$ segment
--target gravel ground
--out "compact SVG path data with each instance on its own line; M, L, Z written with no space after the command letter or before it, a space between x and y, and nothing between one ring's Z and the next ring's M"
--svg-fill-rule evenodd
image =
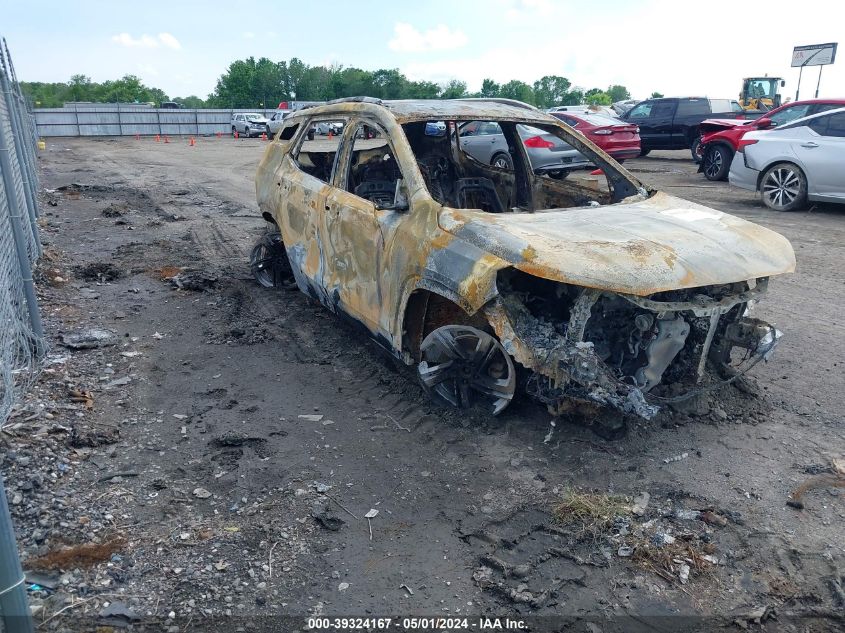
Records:
M127 626L157 630L303 630L308 615L345 616L401 616L528 616L531 630L653 630L711 630L717 626L758 630L833 631L845 627L843 489L833 461L845 457L843 434L845 337L843 279L845 207L820 206L799 214L769 213L748 193L702 179L683 152L660 152L625 163L635 175L656 187L766 225L791 239L799 260L796 274L775 281L757 312L786 333L773 361L757 367L751 395L732 387L651 421L632 424L625 436L612 442L598 437L579 420L555 420L539 405L522 398L497 418L446 411L430 405L413 377L326 311L296 291L263 290L252 281L246 261L252 245L265 229L254 202L252 176L265 144L258 140L199 139L196 148L175 137L167 146L148 139L50 139L41 157L45 254L37 286L51 345L47 368L2 434L2 467L37 620L44 631ZM803 510L786 505L793 489L807 483Z

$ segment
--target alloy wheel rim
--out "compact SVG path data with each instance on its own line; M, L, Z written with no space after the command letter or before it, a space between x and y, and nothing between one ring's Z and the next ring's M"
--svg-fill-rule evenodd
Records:
M713 177L721 170L723 162L721 151L713 150L707 154L705 168L705 172L708 176Z
M468 326L446 325L432 332L426 337L420 348L422 360L418 366L418 374L425 389L444 404L457 408L469 408L476 405L495 415L505 408L513 398L516 384L514 366L508 354L497 340L487 333Z
M774 206L780 208L787 206L797 199L800 194L800 179L798 175L794 170L787 168L780 168L770 172L763 185L763 193L767 200Z

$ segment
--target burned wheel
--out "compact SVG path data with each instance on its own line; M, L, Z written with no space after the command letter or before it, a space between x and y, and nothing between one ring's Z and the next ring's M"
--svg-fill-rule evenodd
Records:
M510 357L499 342L491 335L469 326L447 325L434 330L423 341L420 349L422 361L418 365L419 377L425 389L440 403L457 408L469 408L476 405L495 415L502 411L512 400L516 384L516 372Z
M253 249L250 256L250 265L253 276L260 285L267 288L276 287L286 289L292 289L296 287L296 282L281 237L280 233L275 232L264 235Z

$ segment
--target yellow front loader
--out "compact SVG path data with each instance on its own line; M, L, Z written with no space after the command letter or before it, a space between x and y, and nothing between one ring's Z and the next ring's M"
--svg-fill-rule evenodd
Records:
M770 77L753 77L743 79L742 91L739 96L739 102L743 109L748 110L756 110L767 111L781 105L781 96L778 92L778 88L784 86L785 82L782 78Z

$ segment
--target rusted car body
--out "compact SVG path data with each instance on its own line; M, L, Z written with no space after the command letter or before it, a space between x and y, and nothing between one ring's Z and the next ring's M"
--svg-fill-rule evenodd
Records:
M645 187L597 147L548 114L521 103L503 100L385 101L356 97L292 113L267 149L256 176L257 201L264 217L278 226L285 264L301 291L363 326L375 340L407 364L416 364L423 384L439 401L456 406L480 405L497 414L509 403L517 384L558 412L574 399L596 403L651 419L665 399L735 375L738 355L750 364L771 353L780 334L770 325L748 316L748 306L765 294L769 277L794 271L794 252L785 237L752 223ZM561 181L532 171L516 131L517 124L536 126L559 136L603 169L604 180ZM461 121L496 121L509 141L513 170L482 164L460 150L456 132ZM343 135L332 140L308 140L310 128L334 120L343 123ZM271 258L253 261L260 268Z

